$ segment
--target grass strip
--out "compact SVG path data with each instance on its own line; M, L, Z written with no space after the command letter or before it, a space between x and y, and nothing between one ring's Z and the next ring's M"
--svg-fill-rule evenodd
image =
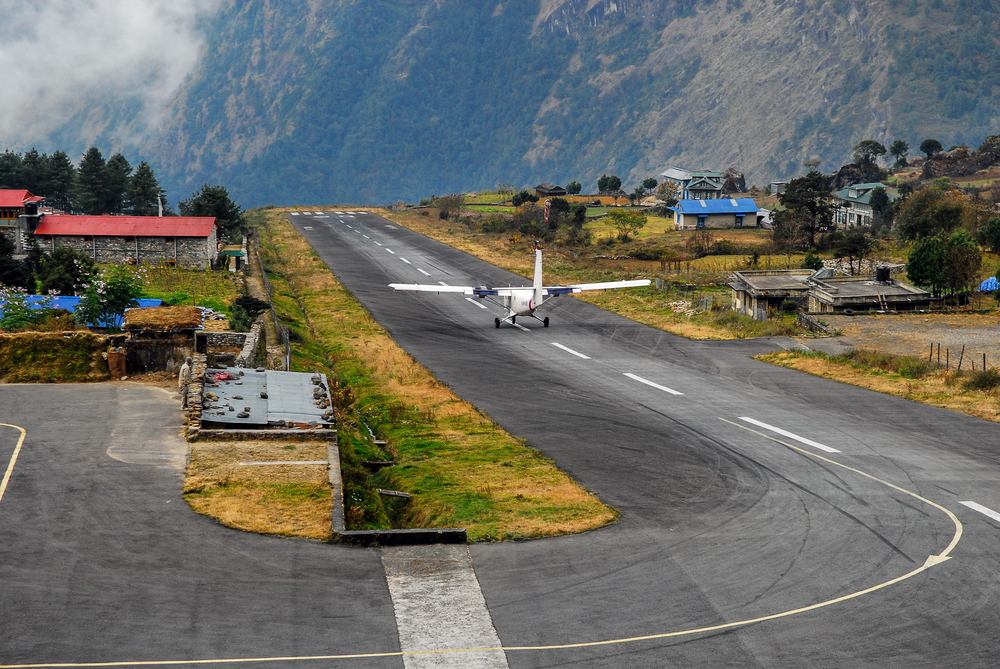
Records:
M281 209L256 213L261 251L271 279L276 309L293 336L293 368L302 371L325 370L336 383L334 388L344 482L345 516L350 530L395 527L466 527L470 540L483 541L553 536L590 530L614 522L618 513L598 500L537 451L508 434L469 403L462 401L401 349L339 283L307 243L288 222ZM410 501L384 500L373 492L376 487L410 492ZM362 461L391 459L398 464L372 474L361 465ZM388 445L377 446L373 435Z
M875 351L853 350L837 355L828 355L820 352L788 351L759 355L756 359L829 379L955 411L994 422L1000 422L1000 376L993 370L972 372L948 370L910 356L899 356Z

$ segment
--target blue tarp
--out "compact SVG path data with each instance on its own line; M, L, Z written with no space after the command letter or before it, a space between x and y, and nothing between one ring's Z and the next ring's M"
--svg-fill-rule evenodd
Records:
M996 277L989 277L980 284L979 290L980 292L994 291L998 289L998 281Z
M74 313L83 298L76 296L61 296L49 297L38 295L27 295L26 302L29 307L37 309L43 307L45 300L51 299L51 307L54 309L62 309ZM160 299L145 298L137 300L139 308L156 307L162 306L164 302ZM110 327L109 323L98 323L97 326L102 327ZM0 311L2 311L2 305L0 305Z

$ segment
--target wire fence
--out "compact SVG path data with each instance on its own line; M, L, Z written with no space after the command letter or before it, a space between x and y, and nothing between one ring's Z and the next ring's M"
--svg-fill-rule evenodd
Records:
M291 350L289 332L279 321L274 305L273 290L262 260L259 249L259 244L254 243L254 251L267 296L275 331L277 333L284 348L284 371L290 371L291 365Z

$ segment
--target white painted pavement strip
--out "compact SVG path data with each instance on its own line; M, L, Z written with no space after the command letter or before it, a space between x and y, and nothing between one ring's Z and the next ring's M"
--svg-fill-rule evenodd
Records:
M291 215L296 216L300 215L300 213L298 212L291 212Z
M391 254L395 255L395 252L390 249L386 247L385 250Z
M306 230L313 230L314 228L310 226L303 226L303 229Z
M519 324L515 323L511 324L517 328L521 330L526 332L530 332L531 331L527 328Z
M405 263L408 264L412 264L410 261L404 258L400 257L400 260Z
M799 442L829 453L839 453L840 451L836 449L800 436L788 431L775 427L763 422L747 417L740 417L741 420L769 430L776 433Z
M438 283L443 286L448 286L448 284L443 281L439 281Z
M501 645L474 570L468 548L464 545L436 545L390 547L381 549L381 556L393 605L401 651L405 652L476 648L497 648ZM508 669L507 657L502 650L459 653L433 653L402 656L404 669L447 668Z
M367 239L372 239L367 235L362 235Z
M424 270L420 268L417 268L419 272L420 272L424 275L429 277L431 276L430 273L429 273Z
M959 503L978 512L1000 523L1000 513L996 512L989 508L972 501L962 501Z
M485 305L478 301L472 298L466 297L465 299L476 306L482 309L488 309Z
M590 357L576 351L561 344L552 341L552 345L574 355L579 357L583 359L591 359Z
M375 244L381 247L382 246L384 245L377 241L375 241L373 240Z
M683 393L667 387L658 384L631 373L624 373L625 376L644 384L674 395L683 395Z

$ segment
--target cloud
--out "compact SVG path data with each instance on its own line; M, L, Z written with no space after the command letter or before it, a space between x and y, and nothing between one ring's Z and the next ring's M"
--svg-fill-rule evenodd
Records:
M198 61L204 40L197 23L216 9L221 0L0 0L0 15L5 17L4 39L0 41L0 72L4 73L4 89L0 96L0 142L7 146L44 145L47 135L63 126L69 118L94 102L112 109L128 109L129 120L136 120L140 129L154 122ZM81 138L88 131L80 127Z

